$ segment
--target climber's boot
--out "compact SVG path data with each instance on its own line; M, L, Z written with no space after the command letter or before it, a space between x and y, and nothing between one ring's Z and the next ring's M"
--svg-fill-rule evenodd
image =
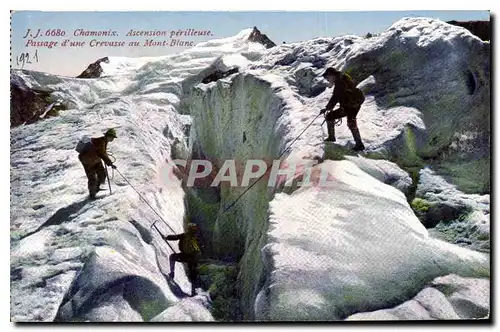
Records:
M362 142L358 127L354 127L350 128L350 129L356 144L355 145L352 149L352 150L357 151L361 151L365 149L364 145Z
M173 281L174 279L175 263L175 259L174 261L173 256L176 254L172 254L169 259L170 267L170 273L168 275Z
M327 125L328 136L325 140L325 141L330 142L334 142L336 141L335 132L335 123L332 121L326 121Z

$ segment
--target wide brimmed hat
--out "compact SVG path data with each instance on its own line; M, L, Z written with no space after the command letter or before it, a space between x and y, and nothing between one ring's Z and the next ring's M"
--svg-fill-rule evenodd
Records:
M332 67L328 67L322 75L324 77L337 74L341 72Z
M107 130L105 134L105 136L114 137L112 138L117 138L116 130L113 128L111 128Z

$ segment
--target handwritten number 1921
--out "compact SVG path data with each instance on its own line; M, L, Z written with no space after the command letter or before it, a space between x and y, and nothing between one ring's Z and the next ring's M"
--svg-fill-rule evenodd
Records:
M27 52L22 53L16 57L16 62L19 67L20 65L22 69L26 64L30 64L34 63L32 61L38 62L38 51L37 49L33 55L31 55Z

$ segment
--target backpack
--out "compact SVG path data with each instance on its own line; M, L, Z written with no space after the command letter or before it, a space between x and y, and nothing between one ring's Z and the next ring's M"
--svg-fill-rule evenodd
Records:
M348 74L344 74L343 77L342 77L346 85L346 94L344 98L343 103L345 106L350 107L356 108L361 106L365 100L365 97L363 93L360 89L356 87L352 79Z
M93 145L91 141L91 137L86 135L85 135L79 140L75 148L75 152L76 151L80 154L87 152Z
M180 250L182 253L191 254L196 254L200 252L200 250L197 239L194 235L189 235L187 233L182 242Z

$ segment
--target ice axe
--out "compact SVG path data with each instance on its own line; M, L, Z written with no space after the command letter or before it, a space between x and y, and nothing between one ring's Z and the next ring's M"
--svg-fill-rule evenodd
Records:
M151 226L150 227L150 228L154 227L161 236L163 238L164 238L163 234L161 232L157 227L155 224L160 220L155 220ZM176 252L173 248L168 241L165 240L165 241L170 248L175 254Z
M108 183L110 194L111 196L112 192L111 185L109 175L107 165L105 168L106 176Z

